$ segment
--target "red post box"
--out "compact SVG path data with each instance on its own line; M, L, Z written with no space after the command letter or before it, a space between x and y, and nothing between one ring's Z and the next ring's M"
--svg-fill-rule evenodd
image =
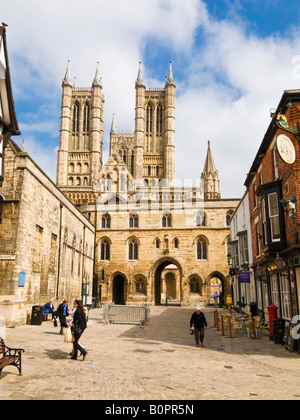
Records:
M270 340L273 340L273 320L278 318L278 307L272 304L266 309L268 309L269 319L269 326Z

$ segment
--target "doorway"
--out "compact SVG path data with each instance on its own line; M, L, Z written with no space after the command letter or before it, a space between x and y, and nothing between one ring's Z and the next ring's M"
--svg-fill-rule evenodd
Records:
M125 278L121 275L118 275L114 278L113 283L113 302L117 305L126 305L125 292L125 286L126 282Z
M154 267L154 289L155 301L155 305L158 306L162 304L162 274L163 270L169 266L173 266L172 269L176 268L179 270L180 280L180 285L179 289L181 290L181 286L182 270L180 264L176 261L170 258L166 259L158 261ZM173 274L174 278L168 277L168 283L167 281L168 288L168 292L172 298L174 292L176 297L176 284L175 277ZM179 300L180 298L181 292L179 292Z

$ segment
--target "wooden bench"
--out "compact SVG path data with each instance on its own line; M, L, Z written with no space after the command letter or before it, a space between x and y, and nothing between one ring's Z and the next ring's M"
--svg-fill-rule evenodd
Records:
M22 363L21 356L22 352L26 351L22 349L13 349L6 346L3 339L1 337L0 339L0 375L2 372L3 368L11 365L16 367L19 371L19 375L22 376ZM1 357L2 354L2 359Z

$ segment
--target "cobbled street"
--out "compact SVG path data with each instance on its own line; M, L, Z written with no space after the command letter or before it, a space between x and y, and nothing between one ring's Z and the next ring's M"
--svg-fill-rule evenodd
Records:
M213 308L203 310L210 324L206 332L205 348L196 348L194 338L189 333L189 322L193 309L173 307L151 307L151 317L149 325L121 324L107 324L100 322L101 310L90 311L89 325L80 342L88 351L87 360L70 361L69 355L72 345L64 342L64 337L59 335L59 328L54 328L51 321L46 322L41 326L24 326L13 329L7 329L5 343L10 347L24 348L23 361L23 376L19 378L17 369L13 367L5 368L0 378L0 400L82 400L86 399L107 400L223 400L300 399L300 357L298 353L289 353L283 346L273 344L266 335L257 340L248 339L246 335L236 334L237 338L231 339L223 336L213 328Z

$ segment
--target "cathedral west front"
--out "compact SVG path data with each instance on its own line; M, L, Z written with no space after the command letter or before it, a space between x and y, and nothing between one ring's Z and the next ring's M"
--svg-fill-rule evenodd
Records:
M239 199L222 199L220 192L220 181L209 141L202 171L195 186L178 185L175 181L175 95L176 87L171 63L168 76L163 86L148 88L144 84L141 64L135 84L136 98L134 131L116 131L116 117L112 115L108 161L103 162L103 133L105 106L102 83L98 66L90 88L80 88L71 83L69 63L62 85L60 141L57 158L57 178L55 183L48 177L26 151L26 139L21 147L11 139L7 140L3 162L3 183L0 189L0 311L5 317L8 327L30 322L33 307L53 299L56 307L64 298L71 302L79 297L86 305L95 297L103 303L160 305L166 303L180 305L209 305L215 290L221 291L224 297L231 292L231 280L227 258L230 239L230 218L239 203Z
M209 304L215 289L222 291L224 296L231 292L227 254L227 246L230 239L229 220L240 199L221 199L220 182L209 142L203 170L199 177L199 187L175 186L175 95L176 87L173 75L172 63L170 63L169 74L163 87L148 88L144 85L141 63L135 85L136 94L135 131L116 131L115 115L112 119L108 161L103 163L103 144L104 100L102 82L98 67L90 89L76 87L71 83L69 63L62 86L61 125L57 165L57 187L81 212L95 228L94 275L88 279L91 294L105 303L158 305L167 301L182 305Z

